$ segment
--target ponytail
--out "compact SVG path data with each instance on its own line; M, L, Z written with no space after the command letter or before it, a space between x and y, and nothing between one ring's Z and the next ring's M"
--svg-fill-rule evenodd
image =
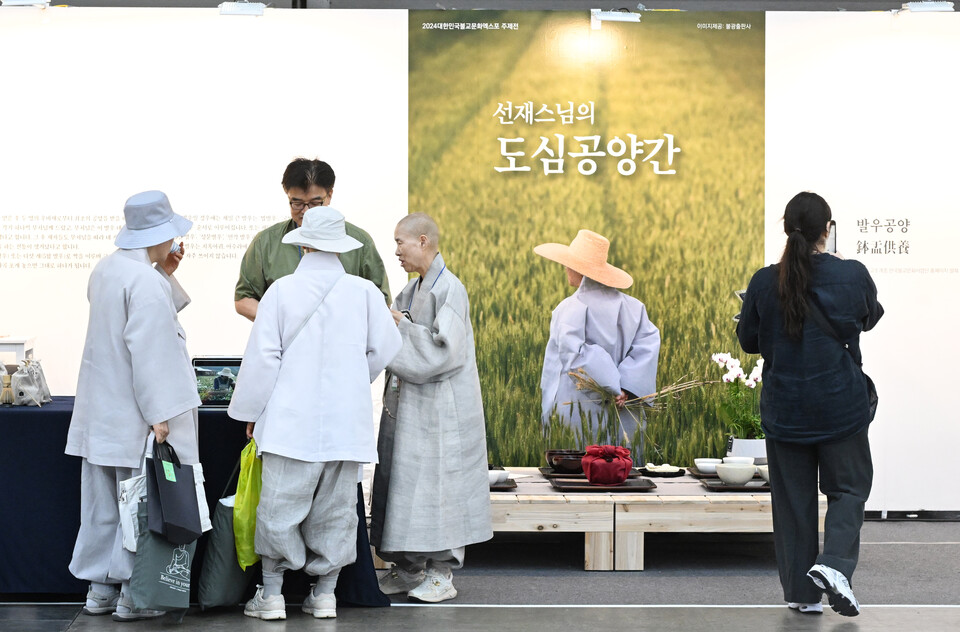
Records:
M812 275L812 252L832 215L829 206L823 198L812 192L802 192L795 196L787 205L784 215L784 231L787 235L787 242L779 264L778 279L778 294L783 320L784 329L788 337L798 341L802 335L804 321L807 313L807 295Z

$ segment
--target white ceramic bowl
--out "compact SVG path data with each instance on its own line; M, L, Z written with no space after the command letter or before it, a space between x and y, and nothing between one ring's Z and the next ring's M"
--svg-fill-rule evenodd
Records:
M507 480L509 473L505 470L488 470L489 484L492 485L503 483Z
M722 462L722 460L717 458L695 458L694 461L696 467L701 473L710 474L716 473L716 466Z
M754 457L740 456L729 456L723 458L723 463L730 464L743 464L754 465Z
M732 485L743 485L752 479L756 471L756 467L751 464L737 463L722 463L716 466L716 472L721 480L725 483Z
M757 465L757 470L760 474L763 479L769 484L769 472L768 465Z

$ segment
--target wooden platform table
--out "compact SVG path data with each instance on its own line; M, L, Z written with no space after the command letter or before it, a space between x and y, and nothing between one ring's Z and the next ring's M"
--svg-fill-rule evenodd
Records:
M561 493L555 490L536 468L508 468L513 474L528 476L517 479L517 489L509 492L490 492L494 532L583 532L585 537L584 552L584 570L643 570L644 534L650 532L772 532L772 512L769 492L751 493L719 492L706 490L698 480L688 475L675 478L650 478L658 485L655 490L636 494L595 492ZM819 527L822 531L826 508L826 498L820 495Z
M769 533L773 531L771 498L769 492L748 493L711 491L705 489L696 478L687 475L677 478L652 478L658 488L645 495L618 495L615 499L615 515L614 570L643 570L644 534L648 532ZM819 528L822 532L826 509L826 497L821 495L819 499Z
M614 532L614 506L608 494L579 493L565 494L557 492L539 472L537 468L521 468L507 467L514 475L527 475L517 479L517 490L509 492L491 492L491 509L494 532L575 532L584 533L584 570L613 570Z

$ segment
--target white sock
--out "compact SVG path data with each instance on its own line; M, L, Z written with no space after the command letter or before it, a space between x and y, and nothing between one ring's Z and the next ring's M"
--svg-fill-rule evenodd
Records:
M313 593L314 596L318 596L322 594L330 594L334 593L340 571L338 570L325 576L318 576L316 585L314 586Z
M113 584L106 584L94 582L91 582L90 586L90 590L95 593L102 595L107 596L111 595L117 592L117 587Z
M269 597L282 594L283 571L272 572L263 570L263 597Z

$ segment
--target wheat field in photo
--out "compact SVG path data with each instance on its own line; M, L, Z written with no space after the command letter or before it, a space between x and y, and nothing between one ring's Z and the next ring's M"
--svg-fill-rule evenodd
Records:
M491 464L540 466L546 447L573 447L574 436L544 438L540 418L540 376L552 308L571 293L562 266L534 255L533 246L545 242L569 243L582 227L601 233L611 240L610 263L627 270L636 281L626 292L642 301L662 337L657 386L694 378L718 379L721 373L710 360L711 353L732 352L749 365L756 360L739 351L732 318L740 306L732 291L744 288L763 259L764 80L763 14L644 13L642 24L606 23L592 31L587 12L411 12L409 107L409 209L435 216L442 231L441 250L450 269L464 282L470 297ZM722 455L728 432L719 410L720 384L687 391L664 410L649 415L643 459L689 466L695 457ZM642 162L657 146L646 141L632 176L618 173L618 157L597 157L595 173L584 176L578 169L579 157L564 156L563 173L545 173L541 158L558 159L557 134L564 138L566 153L580 151L580 137L600 136L602 150L613 138L664 142L657 154ZM500 120L507 101L515 105L532 101L534 112L543 106L592 104L593 120L532 122L520 118L507 125ZM530 171L497 171L509 164L499 138L522 139L506 145ZM430 22L499 24L506 27L447 30L424 26ZM680 150L667 162L668 134ZM543 142L546 150L533 156Z

